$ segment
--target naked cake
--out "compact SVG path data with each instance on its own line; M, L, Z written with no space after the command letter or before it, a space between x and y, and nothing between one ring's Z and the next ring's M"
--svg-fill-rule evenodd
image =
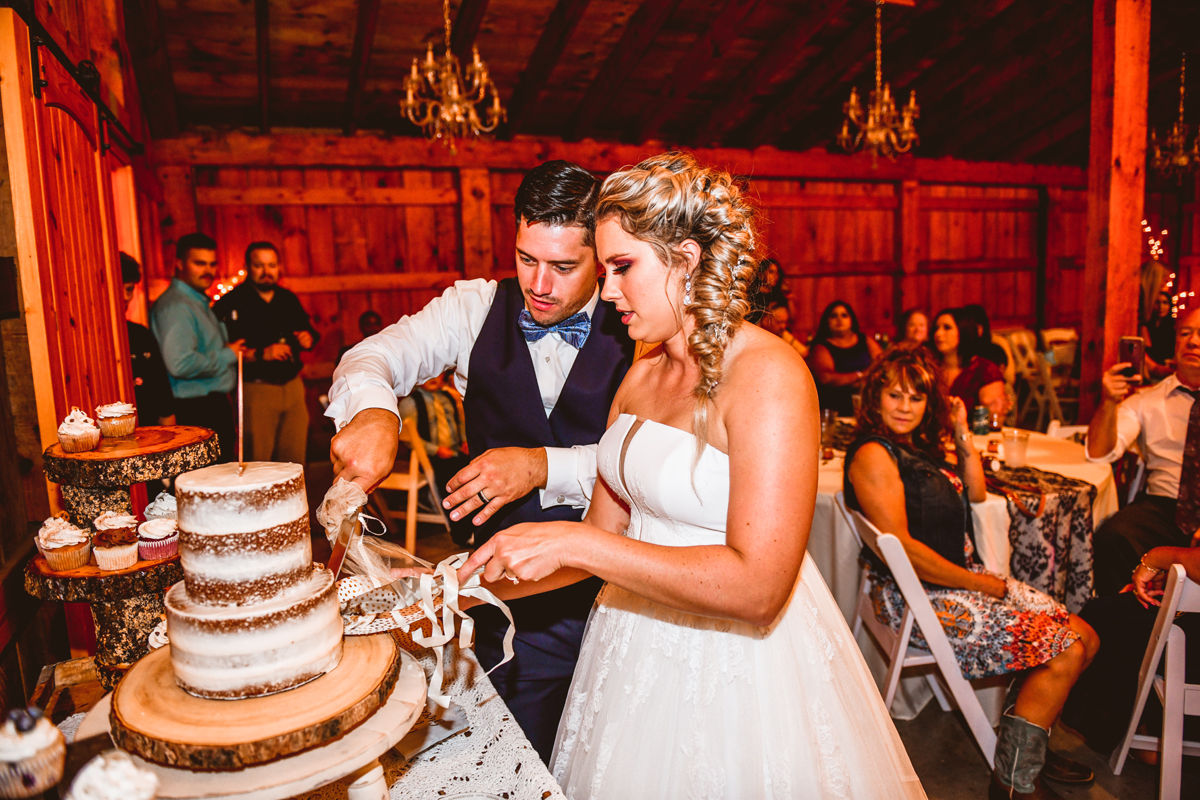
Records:
M233 699L271 694L297 686L335 668L342 657L342 626L333 573L312 562L306 495L301 465L251 461L239 476L237 463L223 464L185 473L176 480L180 560L185 579L168 590L165 601L173 671L178 685L193 695L210 698Z

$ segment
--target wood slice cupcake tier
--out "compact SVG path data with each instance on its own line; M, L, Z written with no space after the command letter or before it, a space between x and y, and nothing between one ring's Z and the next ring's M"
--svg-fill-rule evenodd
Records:
M47 477L54 482L79 487L127 487L141 482L175 476L214 463L219 453L216 433L206 428L187 426L160 427L138 427L132 436L102 439L96 449L82 453L66 454L58 443L53 445L44 452L43 465Z
M385 703L397 681L402 661L396 641L386 633L346 638L341 664L331 672L297 688L269 696L236 700L202 699L186 693L175 684L168 646L155 651L134 665L114 691L110 721L113 740L119 747L160 765L207 771L235 770L262 764L329 743L347 734Z
M44 557L37 555L26 565L25 590L40 599L73 602L109 602L146 594L161 594L169 587L183 579L183 572L177 555L160 561L138 561L131 567L113 571L104 571L91 564L79 569L59 572L51 570Z
M61 488L65 507L73 524L85 529L91 529L94 519L106 510L124 514L130 514L132 509L130 489L124 488L87 487L82 488L63 484Z

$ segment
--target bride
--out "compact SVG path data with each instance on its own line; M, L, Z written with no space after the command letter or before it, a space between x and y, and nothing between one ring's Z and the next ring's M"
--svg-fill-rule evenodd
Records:
M805 551L815 503L819 430L815 386L804 363L782 340L743 321L757 258L751 209L729 175L702 167L689 154L668 153L617 172L604 181L596 214L596 249L607 275L601 296L616 305L635 340L663 343L633 365L615 398L598 454L600 479L585 521L521 525L499 533L475 552L459 573L465 577L480 568L502 598L547 591L596 574L607 582L592 611L552 758L552 771L571 800L590 798L924 798L924 793L841 613Z

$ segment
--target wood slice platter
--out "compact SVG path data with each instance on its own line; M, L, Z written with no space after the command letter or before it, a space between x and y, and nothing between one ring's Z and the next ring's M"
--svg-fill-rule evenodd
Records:
M333 671L299 687L273 695L236 700L217 700L194 697L176 686L168 646L152 652L133 666L114 690L110 721L113 739L118 746L154 763L197 770L234 770L277 760L327 743L342 736L378 710L391 694L401 667L400 647L389 634L346 637L341 662Z
M51 569L43 556L37 554L27 563L25 575L25 588L28 593L43 600L55 600L71 602L109 602L146 594L159 594L184 578L178 555L155 561L139 560L131 567L110 571L102 570L93 563L75 570L57 571Z
M355 772L395 746L412 727L426 706L426 680L424 671L410 654L400 651L400 672L390 696L381 708L348 733L325 745L265 764L234 771L195 771L179 767L170 767L148 762L134 754L134 762L156 774L159 780L158 800L191 800L223 798L242 800L285 800L317 789ZM75 741L109 733L112 695L108 694L91 710L78 728ZM291 696L296 690L279 696ZM351 639L376 637L347 637Z
M136 428L132 436L101 439L96 449L81 453L65 453L57 442L45 450L43 457L43 467L48 478L56 483L82 487L127 487L137 483L173 476L214 463L218 455L217 435L210 429L193 426L148 426Z

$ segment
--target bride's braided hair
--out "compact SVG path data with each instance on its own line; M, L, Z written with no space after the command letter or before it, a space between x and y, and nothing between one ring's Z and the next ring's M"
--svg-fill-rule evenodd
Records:
M687 341L700 366L701 378L694 391L697 403L693 428L702 443L707 441L707 405L719 388L723 376L725 349L752 306L747 293L756 273L754 210L728 172L702 167L690 153L667 152L610 175L602 185L595 215L597 223L616 216L625 232L649 244L669 268L682 260L678 246L689 238L701 245L700 261L691 276L690 297L684 308L696 324Z

